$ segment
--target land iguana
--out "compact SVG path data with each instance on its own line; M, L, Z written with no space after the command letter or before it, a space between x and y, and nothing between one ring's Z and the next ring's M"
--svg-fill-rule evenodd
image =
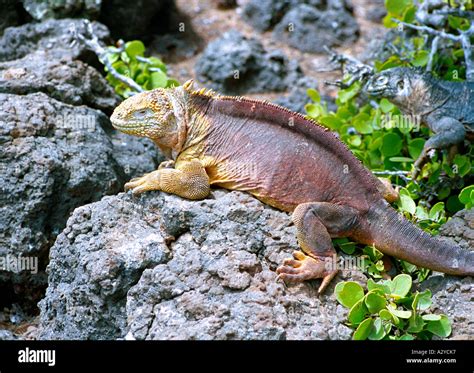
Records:
M364 89L369 95L386 98L400 109L405 114L417 116L421 124L427 125L435 134L427 140L420 155L414 164L414 171L412 175L415 178L426 161L430 150L448 148L462 144L466 137L471 140L474 136L474 82L457 82L445 81L434 78L430 73L417 69L402 67L396 67L374 74L368 81Z
M331 237L348 237L363 244L374 245L382 252L420 266L455 275L474 275L474 251L465 250L453 243L430 236L397 213L384 198L390 196L381 182L373 176L333 133L302 115L267 102L238 97L221 96L211 91L193 89L191 81L181 87L158 89L138 94L127 99L116 108L111 118L113 126L124 133L151 138L170 160L161 164L157 170L126 183L125 188L137 195L146 191L159 190L189 199L204 199L209 195L211 186L248 192L266 204L292 214L297 233L297 239L302 251L297 251L276 270L280 278L288 283L323 278L318 292L322 292L337 272L337 267L329 265L336 254Z

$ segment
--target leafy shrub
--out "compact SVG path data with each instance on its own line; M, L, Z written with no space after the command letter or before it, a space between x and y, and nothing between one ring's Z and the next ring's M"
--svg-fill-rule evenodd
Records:
M392 280L384 280L376 282L369 278L367 285L367 292L356 282L339 282L335 289L335 295L338 302L350 310L348 314L348 325L354 329L353 340L380 340L384 339L395 340L430 339L435 335L442 338L448 337L451 333L451 324L447 316L430 313L428 311L432 303L430 290L419 292L410 293L412 285L412 278L406 274L400 274Z
M107 57L113 68L120 74L130 78L145 90L149 90L157 88L166 88L180 85L177 81L168 77L166 65L159 59L155 57L145 57L145 46L141 41L135 40L125 43L123 48L117 48L110 45L107 49L108 53ZM119 95L126 98L136 93L135 91L108 72L107 79Z

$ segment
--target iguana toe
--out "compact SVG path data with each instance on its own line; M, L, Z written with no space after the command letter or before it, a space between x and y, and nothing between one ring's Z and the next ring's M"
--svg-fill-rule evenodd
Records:
M301 282L312 279L323 278L323 281L318 291L319 293L323 291L338 271L327 271L325 261L320 259L316 259L306 255L300 251L295 251L293 254L294 258L289 258L283 261L283 265L277 268L277 273L279 274L279 278L286 282L293 283Z
M144 192L152 190L159 190L159 185L158 181L159 179L155 173L157 171L150 173L146 174L143 176L138 178L134 178L128 182L124 186L124 190L127 191L132 190L133 195L138 195Z

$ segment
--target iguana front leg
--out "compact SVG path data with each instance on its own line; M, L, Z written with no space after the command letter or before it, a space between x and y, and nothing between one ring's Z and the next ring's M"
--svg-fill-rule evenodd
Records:
M189 199L201 199L206 197L210 191L210 187L209 178L201 162L197 159L193 159L179 162L176 162L174 169L161 167L157 170L147 174L139 178L133 179L129 182L125 184L125 191L132 190L133 194L137 195L146 191L159 190ZM169 166L168 163L165 167Z
M313 203L306 203L298 205L293 213L292 218L297 230L297 240L303 252L293 252L294 258L286 259L283 264L277 270L279 277L285 281L292 282L300 282L307 280L319 278L323 279L318 291L319 293L323 292L326 287L338 272L337 263L333 261L336 257L336 253L330 237L345 236L349 235L357 223L359 215L356 210L350 207L321 202Z
M431 149L444 149L460 143L463 141L466 135L466 131L463 124L459 121L450 117L428 117L427 122L431 130L435 133L431 138L427 140L420 155L414 164L414 170L412 174L413 179L415 179L428 159L428 154Z

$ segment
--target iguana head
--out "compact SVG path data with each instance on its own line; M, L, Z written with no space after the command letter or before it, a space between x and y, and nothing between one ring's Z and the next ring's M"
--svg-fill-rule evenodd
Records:
M183 127L184 105L185 95L182 87L175 87L177 88L157 89L137 94L123 101L114 111L111 117L113 127L125 133L137 136L150 138L161 147L175 150L179 145Z
M416 99L415 97L424 91L424 87L423 74L414 69L403 67L398 67L385 70L371 77L365 86L365 90L369 95L386 98L392 102L401 106L405 105L407 101Z

